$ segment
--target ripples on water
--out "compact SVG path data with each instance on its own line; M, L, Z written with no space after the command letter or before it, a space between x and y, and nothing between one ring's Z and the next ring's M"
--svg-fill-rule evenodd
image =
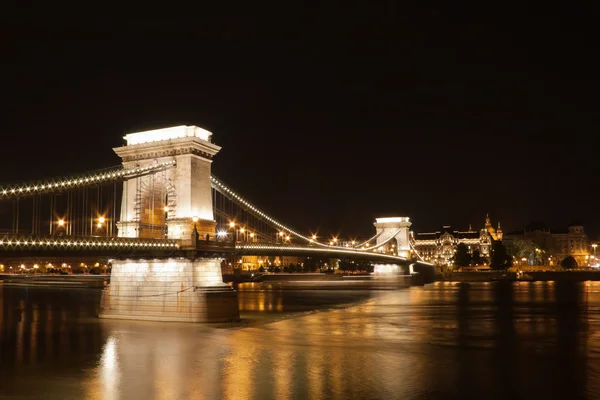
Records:
M568 399L600 397L598 374L600 367L600 283L510 283L436 284L394 291L256 291L249 285L238 288L242 323L209 325L96 320L100 292L91 290L32 289L0 287L0 398L87 399L323 399L523 398Z

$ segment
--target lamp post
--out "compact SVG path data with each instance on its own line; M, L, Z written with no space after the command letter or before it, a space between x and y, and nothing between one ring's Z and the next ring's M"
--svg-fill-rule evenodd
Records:
M100 231L103 227L106 221L105 217L101 216L98 219L97 226L97 230ZM100 234L100 232L97 233Z
M57 232L58 232L58 236L63 236L65 232L65 220L63 219L59 219L57 222L58 227Z
M232 236L232 240L234 243L237 242L237 238L238 234L237 229L235 229L236 223L232 221L230 221L229 226L232 230L233 228Z
M198 218L197 216L193 216L192 219L194 226L192 233L192 243L194 246L195 247L199 238L199 234L197 230L197 224Z

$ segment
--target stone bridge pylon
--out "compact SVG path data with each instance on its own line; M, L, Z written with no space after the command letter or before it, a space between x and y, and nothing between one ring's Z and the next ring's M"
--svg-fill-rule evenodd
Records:
M128 145L113 149L122 159L124 168L143 167L149 165L160 164L166 167L159 172L124 181L121 215L118 225L120 237L131 237L165 239L178 239L184 248L192 245L192 233L195 225L200 235L214 235L216 223L213 214L211 180L211 159L221 148L211 142L211 133L196 126L179 126L168 128L129 134L125 136ZM190 322L213 322L239 319L237 292L223 282L219 258L199 257L191 251L189 256L164 259L113 259L110 284L103 290L100 318Z
M194 216L198 219L196 226L201 237L215 234L215 223L213 213L211 183L211 168L212 158L222 149L211 141L212 133L196 126L177 126L168 128L128 134L124 136L127 145L113 149L122 160L124 168L142 167L159 163L170 163L174 166L160 172L127 180L123 184L123 194L120 220L118 224L118 233L120 237L160 238L181 239L183 244L191 240Z

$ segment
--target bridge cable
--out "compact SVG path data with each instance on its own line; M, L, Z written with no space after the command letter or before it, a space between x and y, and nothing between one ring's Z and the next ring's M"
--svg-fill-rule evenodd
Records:
M241 205L246 207L251 212L267 220L279 228L304 240L310 243L312 243L325 248L339 248L339 246L328 245L313 240L305 236L300 234L271 217L250 203L231 189L216 177L211 174L211 184L216 190L227 196L231 196L235 200ZM357 251L362 252L378 248L386 244L400 232L404 228L400 228L389 238L383 242L367 248Z

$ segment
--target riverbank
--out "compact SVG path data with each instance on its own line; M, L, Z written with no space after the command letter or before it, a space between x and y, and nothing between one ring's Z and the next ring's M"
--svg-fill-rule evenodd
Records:
M38 287L76 288L83 288L102 289L110 282L110 275L67 275L45 274L28 275L6 274L0 274L0 284L7 286Z
M547 270L545 271L527 271L519 273L512 271L491 271L457 272L451 272L438 275L436 280L440 281L461 282L486 282L503 280L514 281L600 281L600 271L580 270Z

